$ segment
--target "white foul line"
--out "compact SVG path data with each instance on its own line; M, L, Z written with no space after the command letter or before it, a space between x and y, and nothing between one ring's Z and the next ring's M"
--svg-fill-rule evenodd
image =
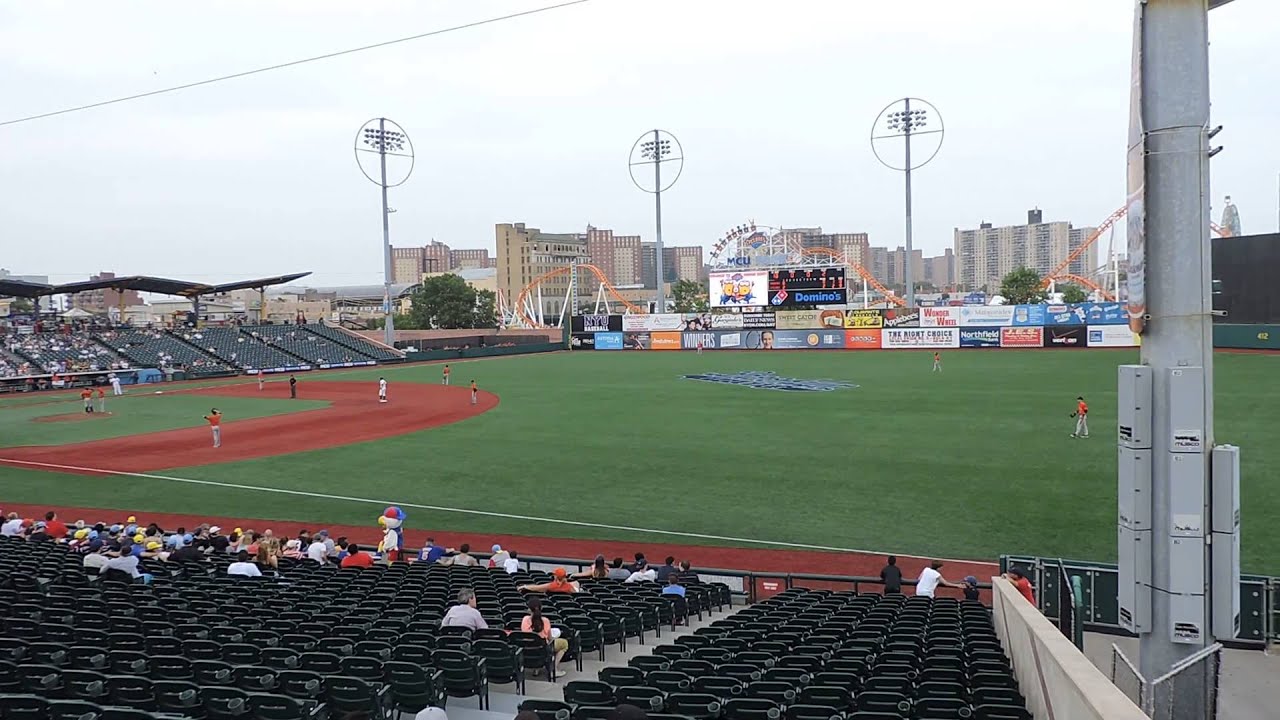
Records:
M573 526L729 542L866 555L889 555L894 553L846 548L677 531L673 531L524 515L383 500L270 487L265 487L153 474L11 459L0 457L0 464L20 465L55 470L123 476L183 483L351 502L384 506L395 505L416 509ZM918 559L937 559L946 562L987 565L997 565L992 562L928 557L898 553L899 557Z

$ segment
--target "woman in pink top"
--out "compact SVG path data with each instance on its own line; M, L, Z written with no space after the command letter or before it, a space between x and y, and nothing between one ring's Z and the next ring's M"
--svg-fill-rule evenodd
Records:
M541 598L537 596L530 596L527 601L531 613L523 618L521 624L521 631L535 633L549 643L553 644L554 658L555 662L554 667L558 668L560 660L569 647L568 641L562 638L553 638L551 621L542 615ZM557 669L555 677L563 677L566 673Z

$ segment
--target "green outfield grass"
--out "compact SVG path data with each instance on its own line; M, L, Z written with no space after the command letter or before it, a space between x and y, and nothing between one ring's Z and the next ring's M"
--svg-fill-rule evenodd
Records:
M930 353L573 353L454 363L456 383L474 379L502 399L497 409L462 423L382 441L246 462L165 470L163 475L372 499L377 503L291 496L139 478L105 479L0 468L0 501L26 502L373 525L379 502L390 501L724 536L939 556L990 559L1000 553L1029 553L1108 561L1115 557L1115 366L1138 357L1129 351L944 352L945 373L930 374ZM1267 471L1280 461L1280 413L1275 380L1280 358L1258 355L1217 356L1217 439L1243 447L1243 560L1246 571L1278 574L1280 491ZM593 527L409 509L409 527L571 537L670 540L675 538ZM681 379L685 373L769 370L788 377L853 381L857 389L807 393L767 391ZM392 403L398 382L438 382L440 367L429 364L325 375L325 379L390 380ZM1088 398L1093 439L1070 439L1075 396Z
M0 408L0 447L31 445L59 445L203 425L203 417L215 406L229 418L243 419L283 414L326 407L328 402L298 400L200 396L169 391L156 396L152 385L144 389L132 387L127 395L116 397L107 392L106 405L109 415L95 414L80 420L84 406L78 395L56 398L44 403L27 403ZM75 416L74 421L38 422L40 418L53 418L60 416ZM4 490L0 485L0 498Z

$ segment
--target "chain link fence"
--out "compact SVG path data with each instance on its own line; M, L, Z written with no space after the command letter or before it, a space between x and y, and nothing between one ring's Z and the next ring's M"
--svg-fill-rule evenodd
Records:
M1112 643L1111 647L1112 651L1111 657L1110 680L1119 689L1136 705L1145 710L1146 691L1148 683L1137 668L1116 644Z
M1173 720L1188 717L1186 710L1179 707L1177 700L1181 693L1183 684L1188 684L1198 693L1200 687L1207 688L1208 696L1204 704L1209 710L1207 720L1213 720L1217 715L1223 645L1215 643L1180 661L1170 671L1151 682L1146 697L1147 705L1142 707L1149 716L1158 720Z

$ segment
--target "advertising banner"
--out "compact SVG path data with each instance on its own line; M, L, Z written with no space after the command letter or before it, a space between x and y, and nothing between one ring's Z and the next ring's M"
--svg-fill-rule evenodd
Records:
M963 348L996 348L1001 347L1001 328L967 329L962 328L959 332L959 346Z
M570 347L574 350L595 350L595 333L590 334L574 333L570 339Z
M960 323L960 307L944 306L942 307L926 307L920 309L920 327L958 327Z
M743 326L742 315L735 313L711 314L711 327L715 329L741 329Z
M1047 348L1082 348L1087 347L1087 328L1083 326L1051 326L1044 328L1043 346Z
M881 349L881 338L882 330L878 328L865 328L861 329L849 329L845 331L845 349L876 350Z
M709 313L687 313L682 315L682 321L680 326L680 330L685 331L701 331L710 329L712 326L712 315Z
M679 350L682 346L682 333L676 332L654 332L650 334L650 350Z
M1040 327L1044 326L1046 320L1045 305L1015 305L1012 325L1016 327Z
M773 329L776 321L774 312L758 312L756 313L742 313L742 327L745 329Z
M1099 347L1106 348L1138 347L1138 336L1135 335L1127 323L1123 325L1111 325L1091 326L1087 327L1087 345L1091 348Z
M705 349L715 349L718 347L717 342L718 333L705 332L686 332L681 334L682 345L683 349L687 349L696 350L700 344Z
M1051 326L1085 325L1086 313L1084 307L1080 305L1063 305L1048 305L1044 307L1046 316L1045 325Z
M739 349L743 348L743 335L746 333L738 332L720 332L717 339L719 349Z
M773 347L777 349L798 349L802 348L813 349L819 348L832 349L836 348L843 349L845 345L845 334L843 329L839 330L819 331L779 330L774 332Z
M769 271L745 271L743 272L718 272L709 274L709 292L710 306L714 308L729 307L765 306L768 298Z
M576 333L615 332L622 331L622 315L581 315L572 317L571 326L572 332Z
M891 308L883 311L883 328L897 328L920 327L920 309L911 309Z
M684 315L676 314L636 314L622 316L622 331L627 332L642 332L681 331L685 325Z
M768 271L769 304L776 307L788 307L802 305L844 305L848 300L844 268L832 267Z
M882 340L881 347L885 349L928 348L959 348L959 328L938 328L926 329L919 329L886 329L882 331Z
M995 327L1012 326L1015 312L1015 306L995 306L967 305L960 308L960 326L975 327Z
M857 309L846 311L844 315L844 328L880 328L884 326L884 317L878 309Z
M600 332L594 334L594 345L596 350L622 350L624 346L624 334L620 332Z
M963 299L963 304L969 306L981 306L986 305L987 301L986 293L982 292L972 292L965 295Z
M1044 329L1040 327L1012 327L1010 328L1001 328L1000 346L1004 348L1043 348Z
M624 349L629 350L646 350L650 349L651 343L651 333L624 333Z
M1131 330L1139 334L1144 332L1147 312L1145 286L1146 243L1145 226L1145 188L1146 132L1142 106L1143 42L1143 21L1146 2L1135 2L1134 37L1132 44L1128 147L1126 158L1127 212L1126 229L1128 266L1126 279L1128 319Z
M839 329L844 327L844 311L840 310L780 310L775 315L775 328L780 329Z
M1103 302L1101 303L1089 303L1083 304L1086 316L1086 324L1091 326L1102 325L1128 325L1128 311L1121 303L1113 302Z

